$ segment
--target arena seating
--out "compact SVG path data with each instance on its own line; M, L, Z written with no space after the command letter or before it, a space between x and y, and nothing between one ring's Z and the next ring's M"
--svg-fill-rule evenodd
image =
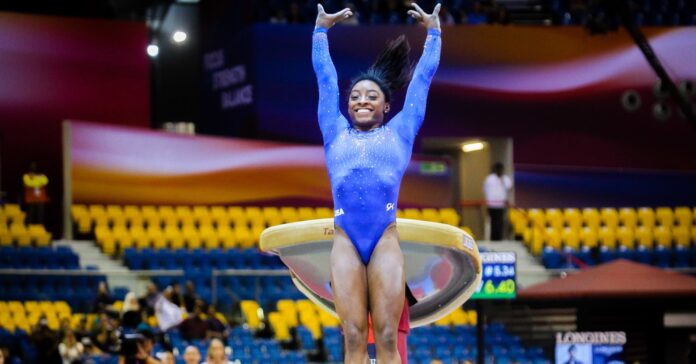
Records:
M44 226L36 224L26 225L25 223L26 213L22 211L19 205L15 204L0 205L0 246L10 246L15 245L21 247L28 247L30 246L43 247L49 246L51 241L51 234L47 232Z
M550 268L578 267L578 262L568 257L577 257L580 261L590 265L620 258L625 258L662 267L683 267L696 266L696 208L682 207L660 207L656 208L642 207L637 209L631 208L585 208L581 210L576 208L556 209L511 209L509 215L515 235L522 239L534 255L541 256L545 265Z
M155 250L166 249L248 249L257 247L261 232L267 227L290 222L333 217L333 210L323 207L286 207L194 206L160 206L74 205L70 211L77 231L82 237L94 238L105 253L111 255L121 254L128 248L144 249L151 248ZM438 209L426 208L397 210L397 217L419 219L458 226L461 218L452 208Z

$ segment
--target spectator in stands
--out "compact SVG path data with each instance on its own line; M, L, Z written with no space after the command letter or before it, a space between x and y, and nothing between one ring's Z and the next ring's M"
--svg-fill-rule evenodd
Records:
M218 339L212 339L209 345L206 355L206 361L202 364L237 364L241 363L237 360L233 361L229 361L225 353L225 349L224 345L222 341Z
M208 331L208 324L202 316L202 307L198 304L193 308L193 312L179 325L179 329L183 338L187 340L201 339L205 339L207 335Z
M142 321L142 316L139 302L134 292L129 292L125 297L122 309L121 316L121 326L128 329L135 329Z
M136 332L141 335L142 339L137 343L137 352L135 356L134 361L127 361L123 356L119 356L118 364L129 364L133 363L138 364L160 364L160 361L155 358L152 354L153 346L154 348L155 337L154 333L148 328L142 328Z
M512 187L512 182L510 178L504 175L504 167L502 163L498 162L493 165L491 174L485 179L483 188L490 221L490 240L496 241L503 239L505 211L509 204L509 192Z
M147 286L147 290L145 295L140 299L140 305L141 309L145 311L149 315L154 315L155 306L159 298L160 294L155 284L151 282Z
M179 283L175 282L169 287L168 288L168 293L169 297L167 297L168 300L173 303L180 307L184 307L185 306Z
M0 347L0 364L4 364L5 362L5 348Z
M102 310L106 310L110 308L114 301L108 289L106 282L102 281L99 284L97 294L93 308L93 313L101 312Z
M82 340L84 338L89 336L90 332L89 328L87 327L88 325L88 321L86 316L82 316L77 326L74 331L75 335L76 336L78 340Z
M456 25L455 20L452 14L450 13L449 8L446 4L442 4L441 9L439 14L440 20L441 25L447 26Z
M468 24L475 25L480 24L484 24L488 22L488 17L485 12L482 8L480 1L475 1L473 5L473 11L468 13L462 21Z
M35 328L34 328L30 337L30 341L34 344L38 352L38 362L50 364L51 363L61 363L62 361L58 352L59 337L57 333L48 327L48 323L46 318L42 317Z
M48 180L47 176L39 172L37 166L36 162L31 162L28 171L23 176L24 192L24 201L27 211L27 224L44 224L44 206L49 201L49 197L46 191Z
M69 329L64 333L64 340L60 343L58 348L63 364L73 364L80 363L84 352L84 348L81 342L77 341L74 332Z
M115 329L115 324L111 322L111 319L103 312L96 321L95 319L95 329L93 334L92 341L102 352L113 352L118 342L118 338Z
M183 297L185 306L187 312L193 312L193 310L199 297L196 293L194 285L192 281L188 280L186 283L185 292Z
M183 357L185 364L200 364L201 358L201 354L197 347L195 346L190 345L186 347L184 352Z
M218 338L224 341L226 341L228 334L225 321L223 323L224 318L219 315L216 310L213 304L208 305L206 323L208 326L207 338Z
M71 321L69 317L65 317L60 320L59 331L60 338L61 340L65 338L65 336L68 331L72 331L71 326Z
M159 357L161 364L175 364L175 359L174 354L170 351L165 351L160 353Z
M93 344L92 340L88 337L83 337L81 341L82 345L84 349L84 355L89 356L98 356L103 355L103 353L98 347Z

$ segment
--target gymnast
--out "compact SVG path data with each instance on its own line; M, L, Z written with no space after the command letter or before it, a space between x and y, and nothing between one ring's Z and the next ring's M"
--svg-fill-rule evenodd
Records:
M410 49L408 42L403 35L389 43L369 69L352 80L348 100L349 121L339 112L339 93L336 70L330 58L327 33L332 26L353 15L349 8L328 15L320 4L313 34L312 59L319 87L318 119L323 139L327 166L332 187L335 231L331 256L331 281L335 304L345 338L345 363L367 363L368 311L371 316L374 332L378 364L401 363L397 348L397 330L405 299L404 261L395 224L398 197L401 180L410 159L415 137L424 119L428 89L439 62L441 43L438 3L430 15L414 3L408 13L428 30L422 55L413 73L408 56ZM402 111L387 121L392 92L403 88L409 82Z

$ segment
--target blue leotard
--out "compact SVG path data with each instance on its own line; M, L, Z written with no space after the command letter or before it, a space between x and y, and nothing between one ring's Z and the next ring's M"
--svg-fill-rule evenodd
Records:
M336 225L345 231L361 257L364 264L368 264L373 250L387 227L396 219L397 202L401 180L409 162L415 137L424 119L428 89L439 62L441 44L440 31L429 29L422 55L414 71L404 102L404 109L388 122L373 130L364 132L353 128L339 110L339 93L336 70L330 57L326 28L317 27L313 35L312 59L319 87L318 119L323 138L326 159L332 190Z

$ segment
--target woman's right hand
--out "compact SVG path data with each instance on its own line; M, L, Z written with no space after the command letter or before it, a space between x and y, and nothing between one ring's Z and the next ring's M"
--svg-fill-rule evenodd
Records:
M317 4L318 12L315 25L317 27L322 27L328 29L334 25L348 18L353 15L352 11L348 7L338 12L331 14L327 14L321 4Z

